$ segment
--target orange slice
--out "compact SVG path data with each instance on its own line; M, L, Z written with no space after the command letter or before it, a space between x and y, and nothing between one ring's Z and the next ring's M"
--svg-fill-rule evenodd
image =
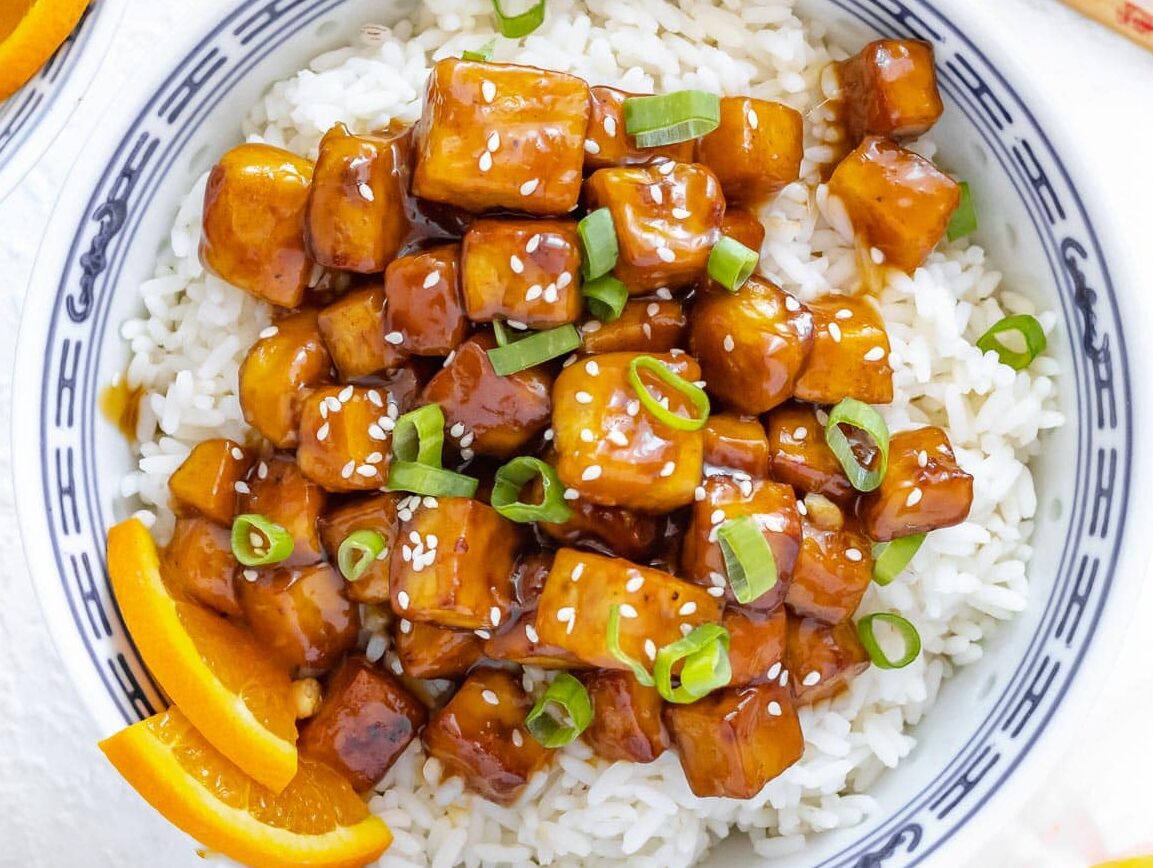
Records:
M108 565L112 586L126 626L143 659L162 688L187 715L204 737L253 779L278 792L293 778L297 767L295 714L289 670L274 662L252 634L199 604L171 597L162 579L153 538L140 522L132 518L110 529L108 540Z
M126 780L169 821L205 845L241 863L266 868L321 866L328 868L356 868L376 860L392 842L391 832L380 818L373 816L341 775L316 761L302 759L296 777L277 795L250 778L204 739L178 709L174 707L120 731L100 744L101 749Z
M50 58L77 25L90 0L0 0L0 100L7 98L29 81Z

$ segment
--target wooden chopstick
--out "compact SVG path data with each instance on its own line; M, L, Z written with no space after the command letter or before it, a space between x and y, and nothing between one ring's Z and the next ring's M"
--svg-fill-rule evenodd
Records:
M1153 0L1062 0L1069 6L1094 19L1145 48L1153 51Z

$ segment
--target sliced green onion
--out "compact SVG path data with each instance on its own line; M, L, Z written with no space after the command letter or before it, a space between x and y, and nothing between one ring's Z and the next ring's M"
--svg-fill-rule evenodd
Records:
M490 62L495 46L495 39L491 39L476 50L463 50L461 56L463 60L479 62Z
M607 207L602 207L585 216L578 222L578 232L583 248L582 269L585 280L593 280L606 274L614 268L619 256L619 247L612 214Z
M729 582L737 601L742 604L749 604L773 588L778 582L778 573L773 552L756 520L749 515L725 521L720 527L717 534L725 564Z
M720 99L716 94L695 90L686 90L653 96L629 97L623 103L626 133L635 137L637 146L641 148L659 147L698 138L714 130L719 126L720 112Z
M591 700L585 686L568 672L560 672L534 705L525 719L525 727L541 745L547 748L559 748L572 742L590 725L593 715ZM549 704L559 706L566 720L558 721L548 710Z
M874 559L872 578L875 583L882 586L890 584L908 565L923 543L926 535L922 532L872 546L872 552Z
M709 256L707 268L709 276L730 291L735 292L740 289L753 273L759 259L759 254L730 236L722 236L720 240L713 248Z
M397 461L418 463L434 467L441 467L445 419L442 411L437 403L425 405L402 415L397 419L392 434L393 453Z
M509 344L488 350L487 353L494 370L498 375L507 376L535 366L578 349L581 345L581 335L571 323L548 330L538 332Z
M510 343L510 338L506 327L503 321L494 319L492 325L495 340L498 346L502 347Z
M294 540L290 533L278 524L259 514L241 514L234 518L231 530L231 547L234 555L241 564L248 567L269 565L281 562L290 556L294 549Z
M921 652L922 644L918 631L908 620L894 613L875 613L861 618L857 623L857 628L861 641L874 665L884 669L902 669L914 661ZM905 647L905 654L896 660L890 659L882 649L876 637L874 624L878 621L889 624L896 630L903 640Z
M563 499L564 488L554 468L543 460L528 456L520 456L507 463L496 472L490 502L493 508L505 518L521 523L539 521L553 523L563 523L571 517L572 512ZM519 499L522 488L536 476L541 478L543 493L539 504L522 503Z
M646 409L662 423L677 430L688 431L696 431L704 427L708 419L710 411L709 398L703 389L679 376L660 360L651 356L643 355L634 358L630 363L628 371L628 381ZM697 418L685 417L666 408L654 397L639 375L642 369L651 373L671 388L679 392L689 400L697 412Z
M706 624L696 628L685 637L662 648L657 652L654 668L655 686L663 698L670 702L684 704L696 701L715 689L729 685L732 675L728 653L731 639L729 632L718 624ZM683 660L679 686L672 685L672 672L674 665Z
M826 442L838 459L851 485L859 491L866 492L872 491L879 487L887 471L889 446L889 433L887 425L879 413L869 405L852 398L845 398L832 408L828 416L825 431ZM841 423L863 431L871 437L877 448L876 466L871 470L860 463L844 433L840 428Z
M404 491L433 497L473 497L478 487L478 479L441 468L415 462L393 461L390 465L386 488L390 491Z
M976 345L983 353L994 351L1002 363L1016 370L1022 370L1047 348L1047 340L1039 321L1026 313L1006 317L993 325L977 340ZM1025 351L1019 352L1007 347L997 336L1006 332L1016 332L1020 334L1025 346Z
M976 231L978 223L969 184L963 181L958 183L960 188L960 198L959 203L951 218L947 228L947 234L948 240L952 241Z
M381 559L387 554L387 547L384 537L376 531L364 529L355 531L345 538L339 546L337 558L339 570L347 581L354 582L360 579L374 561Z
M620 643L620 604L615 604L611 606L606 632L606 645L609 652L615 659L624 664L633 672L635 678L641 685L649 687L654 686L654 680L642 663L629 655L624 651Z
M590 311L595 318L605 323L612 322L619 318L628 300L628 291L626 286L616 278L607 274L583 284L582 293Z
M524 12L514 15L509 15L504 12L501 0L491 0L501 34L508 38L518 38L528 35L534 31L543 23L545 15L545 0L540 0Z

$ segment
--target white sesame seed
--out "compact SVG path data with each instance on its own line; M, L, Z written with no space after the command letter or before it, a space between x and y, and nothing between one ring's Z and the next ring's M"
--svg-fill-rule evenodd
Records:
M828 326L828 331L830 336L834 342L839 343L842 338L842 333L838 324L832 321Z
M315 437L319 441L325 441L330 433L330 423L326 421L317 429Z
M276 336L279 331L278 327L273 325L265 328L259 332L258 337L261 339L269 339Z
M545 441L548 442L553 440L555 435L554 429L550 427L543 432L542 436Z
M910 492L906 499L906 506L911 508L920 503L923 497L923 492L919 487L915 487Z
M514 254L510 256L509 264L512 271L517 274L522 274L525 268L522 260L516 255Z
M660 477L667 478L673 475L676 470L676 463L673 461L669 461L664 464L659 473Z
M484 689L481 694L483 700L488 704L495 706L499 705L499 699L496 693L489 689Z
M584 404L591 404L593 400L592 395L586 391L581 390L576 392L575 396L574 396L577 403Z
M242 494L250 494L250 487L245 481L236 481L233 487L235 492Z
M629 580L626 584L626 591L630 593L634 593L640 590L643 586L645 581L644 577L640 575L637 575L629 579Z
M370 464L362 464L356 468L356 472L360 475L366 477L372 477L377 475L379 471L376 467Z
M573 501L579 499L580 496L578 490L571 488L566 488L563 495L564 500L569 501Z
M387 416L394 421L399 417L399 407L394 403L390 397L386 411Z
M649 187L651 197L656 205L662 205L664 201L663 190L658 184L654 184Z
M262 460L257 467L257 477L262 480L267 478L268 472L268 465Z
M693 625L686 623L682 623L679 627L680 632L683 637L688 635L694 629Z
M779 703L775 700L769 702L767 709L769 716L778 717L782 716L782 709Z
M238 447L231 447L230 453L233 459L239 461L244 459L244 454L243 450Z
M581 330L583 333L590 334L597 332L602 328L602 323L599 321L594 319L587 322L581 326Z
M654 302L648 304L646 308L646 312L647 316L652 317L657 316L660 312L660 305Z
M257 581L258 577L258 572L253 569L245 569L243 572L243 576L245 580L249 582L253 582Z
M661 246L656 249L656 254L660 260L666 263L671 263L675 261L676 256L673 250L666 246Z
M638 415L640 410L640 404L639 400L630 400L626 406L626 411L627 415L634 417Z
M534 253L538 249L542 239L541 235L537 233L530 238L526 244L526 252L530 254Z
M342 478L347 479L351 478L356 468L356 463L354 460L350 460L342 467L341 474Z
M249 534L249 541L251 546L256 549L264 549L266 546L266 541L262 535L252 530Z
M535 644L539 642L539 634L532 623L525 623L525 634L529 641Z
M694 492L694 499L699 502L704 500L707 495L705 488L702 486L697 486Z
M614 116L608 115L602 119L602 126L606 134L610 137L615 137L617 133L617 122Z
M609 441L618 446L625 447L629 445L628 437L621 431L614 429L608 433L607 438Z
M378 420L378 424L384 432L391 432L395 427L396 423L394 419L386 415L383 415Z
M421 545L421 537L417 531L414 530L409 532L409 540L415 545Z
M585 565L582 561L574 567L571 574L571 580L578 583L585 570Z
M399 345L403 343L404 339L403 334L398 331L392 331L385 335L385 341L393 345Z
M330 395L325 398L325 405L330 412L340 412L343 406L339 400L335 397Z
M435 496L424 496L421 502L426 508L435 509L439 506L439 502ZM430 539L436 540L435 535L430 535Z
M494 627L500 624L502 617L501 610L496 605L490 608L490 621Z
M586 139L584 143L584 150L589 154L594 155L599 154L601 149L598 143L591 139Z
M436 285L440 281L440 277L439 273L434 271L429 273L425 278L422 285L424 289L429 289Z
M555 283L550 283L545 289L543 293L543 300L547 303L552 304L557 302L559 298L558 291Z
M375 423L369 425L368 430L369 437L374 440L383 441L387 439L387 435L379 425Z
M401 589L397 594L397 603L402 610L407 610L410 604L410 598L408 593Z
M369 202L373 202L375 199L374 193L371 187L365 182L361 182L358 186L358 191L363 199Z
M672 300L672 292L666 287L662 287L657 289L654 293L658 299L665 300Z
M525 295L525 299L528 303L534 301L543 295L543 288L538 284L534 284L528 288Z
M758 117L751 107L746 110L746 116L749 127L754 130L758 129L759 121Z
M537 189L540 182L537 177L525 182L520 186L519 191L522 196L531 196Z
M462 449L466 449L471 446L475 439L475 432L469 431L461 437L459 442Z
M601 465L593 464L585 468L581 477L583 481L592 481L600 478L602 471Z
M449 428L449 434L454 438L460 438L463 434L465 430L465 426L460 422L456 422Z
M852 562L860 562L863 558L862 552L856 548L849 548L845 550L845 557Z
M411 509L400 508L398 511L398 518L402 521L408 521L412 519L413 513Z
M377 464L383 461L383 454L379 451L374 451L365 457L365 462L371 464Z
M342 403L346 403L352 399L355 391L353 385L348 385L338 393L338 400Z
M478 165L479 170L483 173L489 171L493 165L493 159L491 154L492 153L486 150L479 158Z
M588 375L594 377L599 375L600 371L598 363L595 360L591 359L585 363L585 370Z
M709 575L709 579L712 584L719 587L724 588L727 583L726 577L722 573L715 571L710 571Z
M784 302L786 309L790 312L796 312L800 310L801 306L798 300L794 297L790 295L787 295Z
M644 651L649 660L651 661L655 660L657 649L654 641L647 637L644 641Z
M490 631L482 628L478 628L473 631L475 635L483 640L491 639L492 635Z
M666 176L672 173L675 168L675 163L671 161L666 161L657 166L657 170L661 175Z
M846 320L852 318L853 314L852 310L847 308L843 308L838 310L835 314L835 318L839 320Z
M735 348L735 342L733 336L730 334L726 334L723 340L723 347L726 352L733 352Z
M864 358L866 361L873 362L879 361L884 358L885 354L883 347L879 346L875 346L869 350L864 354Z
M652 338L652 330L650 324L646 322L642 324L642 330L647 340Z
M575 609L572 607L560 607L556 613L556 619L562 623L572 621L575 617Z
M725 590L723 587L715 586L707 589L706 593L715 598L719 598L724 596Z
M585 428L580 431L580 438L583 442L590 443L595 442L596 438L594 433L591 429Z
M806 505L803 500L797 500L797 509L799 514L803 516L808 516L808 509Z
M625 618L634 619L639 617L638 613L635 607L628 603L622 603L620 606L620 615Z
M788 670L784 670L781 674L778 682L779 686L783 687L787 686L789 678L789 674Z
M805 440L808 434L808 429L804 426L798 426L793 432L793 440Z
M429 550L435 550L439 544L439 539L437 535L429 533L426 537L426 545Z
M678 611L678 614L682 616L688 616L694 614L697 609L697 603L693 601L688 601L682 605Z
M562 290L571 284L573 278L572 273L567 271L558 276L556 283L557 290Z
M411 633L413 626L411 622L407 619L401 619L399 623L399 628L401 633L406 635Z
M923 450L918 451L917 461L919 468L926 468L928 461L928 456L927 451Z
M675 219L682 220L688 219L692 214L689 210L682 207L674 207L672 210L672 215Z
M821 677L820 673L816 671L812 671L805 676L802 682L803 686L808 687L814 686L821 681Z
M493 129L488 138L486 144L487 150L494 152L499 149L501 142L499 131Z
M767 671L767 679L770 681L776 680L780 674L782 669L781 663L777 662Z
M723 523L725 521L726 515L723 509L718 508L713 511L710 516L710 524L715 525Z
M515 747L519 748L523 747L524 743L523 737L518 729L514 729L511 735L511 739Z
M885 259L883 252L875 246L870 249L870 257L873 263L879 265L883 263Z
M521 321L510 319L506 319L506 325L514 329L523 331L527 329L527 325Z
M481 88L482 97L485 103L491 103L494 99L496 95L496 86L492 81L485 79L487 80L482 81Z

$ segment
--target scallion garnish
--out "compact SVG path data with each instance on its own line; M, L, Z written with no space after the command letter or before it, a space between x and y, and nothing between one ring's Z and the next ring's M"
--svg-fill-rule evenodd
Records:
M520 38L533 32L543 23L545 15L545 0L540 0L524 12L514 15L509 15L504 12L501 0L491 0L501 34L508 38Z
M993 325L977 340L976 345L983 353L994 351L1002 363L1016 370L1022 370L1047 348L1047 339L1038 320L1029 314L1019 314L1006 317ZM1014 332L1020 335L1025 347L1024 351L1018 351L1006 346L998 336L1004 333Z
M434 467L441 467L445 419L442 411L437 403L425 405L400 416L396 421L392 436L392 446L395 459L402 462L414 462Z
M259 514L240 514L233 519L231 531L231 547L234 555L241 564L248 567L265 566L281 562L290 556L294 549L294 540L290 533L278 524Z
M826 442L838 459L851 485L859 491L866 492L872 491L879 487L887 471L889 446L889 433L887 425L879 413L869 405L852 398L845 398L831 409L825 429ZM841 428L842 424L864 431L875 443L877 450L872 469L862 465Z
M628 289L621 281L607 274L583 284L582 293L590 311L595 318L605 323L612 322L619 318L628 300Z
M619 247L612 215L608 207L602 207L590 213L579 221L578 230L583 250L582 269L585 280L594 280L610 272L616 265L619 255Z
M778 574L773 552L756 520L749 515L725 521L718 530L717 536L721 549L730 585L738 603L749 604L777 585Z
M963 181L958 183L960 188L960 198L959 203L951 218L947 228L947 234L948 240L952 241L976 231L978 223L969 184Z
M493 508L507 519L521 523L538 521L556 523L567 521L572 512L563 499L564 487L560 481L554 468L543 460L529 456L518 456L503 466L496 472L490 502ZM541 501L535 504L520 501L520 492L536 475L540 477L543 491Z
M387 486L388 491L404 491L422 495L438 497L472 497L476 492L479 482L475 478L441 468L419 463L394 460L390 465Z
M922 646L921 639L917 630L908 620L894 613L875 613L861 618L857 623L857 630L863 645L874 665L884 669L900 669L912 663L920 653ZM890 659L880 646L875 633L875 625L878 621L889 625L897 631L904 643L905 653L896 660Z
M541 745L547 748L559 748L572 742L591 724L593 713L590 697L584 685L568 672L560 672L534 705L525 719L525 727ZM549 711L549 705L558 705L566 720L558 720Z
M499 347L503 347L510 343L507 327L503 321L495 318L492 322L492 326L494 334L494 339Z
M339 546L337 558L339 570L347 581L354 582L360 579L374 561L381 559L387 554L387 547L384 537L378 532L366 529L351 532Z
M495 39L491 39L476 50L463 50L461 56L463 60L479 62L490 62L495 46Z
M632 671L637 681L644 686L650 687L654 685L654 680L642 663L629 655L624 651L620 643L620 604L615 604L611 606L606 629L606 646L609 652L615 659L624 664Z
M722 236L711 252L708 260L707 269L710 277L730 291L735 292L744 285L752 274L759 259L758 253L747 247L735 239L728 236Z
M642 355L634 358L630 363L628 371L628 381L645 408L662 423L677 430L688 431L700 430L707 422L710 411L709 398L703 389L679 376L660 360L650 356ZM697 413L696 418L686 417L673 412L656 399L641 378L641 370L651 373L672 389L680 393L690 401Z
M716 94L695 90L684 90L660 95L631 97L624 100L623 105L626 133L635 137L638 148L653 148L695 139L712 131L719 126L720 112L720 99Z
M543 363L577 349L581 346L581 335L571 323L545 331L541 331L511 343L487 351L490 362L498 375L507 376Z
M715 689L729 685L732 675L728 653L731 639L729 632L718 624L706 624L696 628L685 637L658 650L654 666L655 687L665 700L679 704L693 703ZM672 683L673 667L683 660L683 665L679 676L680 684L675 688Z
M926 535L922 532L883 543L875 544L872 549L874 559L872 579L875 583L882 586L888 585L906 568L922 545Z

